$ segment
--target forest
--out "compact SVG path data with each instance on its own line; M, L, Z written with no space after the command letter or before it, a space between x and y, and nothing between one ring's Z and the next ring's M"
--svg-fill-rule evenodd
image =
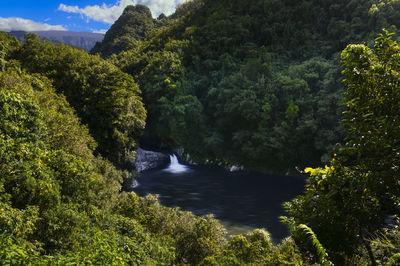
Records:
M346 0L342 1L278 0L192 0L178 6L174 14L154 19L149 9L143 5L129 6L90 53L63 44L41 40L36 34L26 34L23 43L4 31L0 33L0 264L9 265L370 265L399 265L400 261L400 47L399 39L400 2L396 0ZM183 148L185 156L194 162L227 165L235 164L263 172L306 175L308 180L303 194L284 204L288 215L280 218L290 229L290 236L277 244L273 244L267 229L256 229L246 235L228 236L225 228L212 215L198 216L186 211L161 205L156 195L141 197L124 191L123 184L135 177L135 150L140 143L151 143L156 148Z
M264 171L280 173L293 173L294 167L318 166L329 161L339 144L343 142L344 132L340 121L342 117L344 88L341 75L340 54L347 44L362 42L371 45L383 27L395 32L399 15L397 1L299 1L237 1L223 1L191 1L178 7L176 13L170 17L152 18L150 10L142 6L127 8L106 34L104 41L92 50L133 76L141 89L148 116L144 138L161 140L161 144L170 147L182 147L192 160L200 162L208 161L218 164L235 164Z

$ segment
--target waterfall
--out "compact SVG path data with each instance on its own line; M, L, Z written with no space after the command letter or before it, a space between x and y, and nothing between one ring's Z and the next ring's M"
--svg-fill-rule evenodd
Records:
M188 171L188 167L179 163L178 159L175 154L171 154L173 155L169 155L170 159L170 163L166 171L173 173L182 173Z

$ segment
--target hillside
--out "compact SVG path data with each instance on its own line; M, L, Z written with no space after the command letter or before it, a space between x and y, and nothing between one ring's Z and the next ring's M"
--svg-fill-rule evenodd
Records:
M112 54L116 54L133 47L136 43L146 39L148 33L158 26L157 21L153 19L149 8L141 5L135 6L128 6L119 18L110 28L105 35L103 41L98 43L92 50L91 53L100 53L103 57L107 57Z
M60 42L74 47L81 48L87 51L91 50L97 42L101 42L104 38L104 34L98 33L86 32L64 31L37 31L33 32L41 37L53 42ZM24 38L24 35L28 32L18 31L13 31L9 33L16 36L19 41L22 42Z
M60 43L55 44L32 33L25 35L23 44L10 34L0 31L0 265L359 265L400 265L400 46L398 31L400 20L400 0L299 0L192 0L178 6L174 14L154 20L146 6L129 7L111 28L95 54ZM181 148L193 161L220 164L236 164L268 172L291 173L296 169L309 176L303 194L284 204L289 217L280 217L290 231L290 236L274 245L266 229L256 229L245 235L228 236L224 227L211 215L199 217L190 212L161 205L156 195L143 197L123 191L122 183L136 176L134 164L139 141L157 143L163 148ZM243 193L239 199L253 204L250 193ZM184 175L176 175L178 182L184 182ZM194 192L189 194L203 207ZM237 208L241 203L228 198ZM265 213L270 202L265 202ZM266 193L262 185L259 192Z
M22 46L15 37L0 31L0 169L0 264L11 265L68 265L72 264L97 265L158 265L201 264L208 256L211 261L215 260L212 256L224 252L236 252L234 246L236 242L253 245L248 251L257 253L256 257L250 260L243 258L250 263L257 261L295 261L300 260L293 241L287 241L281 246L273 246L266 230L256 230L249 235L249 239L239 236L229 241L225 238L226 231L212 215L198 217L191 213L162 206L156 196L139 197L135 194L122 192L122 182L131 179L135 173L128 165L135 159L135 141L144 125L146 114L139 96L140 92L132 78L101 58L73 48L43 40L33 34L28 35Z
M341 82L339 53L348 43L364 41L371 44L375 35L384 27L394 29L398 26L398 3L394 1L374 1L370 0L354 1L282 1L210 1L196 0L180 5L174 15L163 19L164 24L149 32L141 40L134 36L116 30L130 27L130 21L136 21L139 16L127 11L111 28L101 46L108 47L110 43L129 42L132 47L113 56L112 61L124 71L132 75L139 84L148 112L147 127L142 141L158 139L164 145L171 147L182 147L194 161L241 165L266 171L283 173L294 172L295 166L318 165L328 161L343 139L343 131L339 122L343 108L343 86Z

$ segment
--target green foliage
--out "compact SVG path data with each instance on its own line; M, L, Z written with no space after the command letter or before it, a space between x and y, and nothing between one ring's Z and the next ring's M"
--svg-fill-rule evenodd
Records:
M257 229L245 236L241 235L233 236L228 242L226 246L215 255L206 258L200 265L301 265L301 259L297 250L297 248L293 241L289 239L285 240L278 246L273 246L270 241L269 235L265 230Z
M185 3L169 18L152 19L148 9L142 6L128 7L106 37L94 50L105 56L115 53L108 62L68 46L41 41L34 35L28 35L23 45L5 33L0 33L0 258L1 264L114 264L161 265L184 264L223 265L300 265L304 262L330 265L328 258L339 264L398 263L399 228L383 229L384 219L388 214L399 213L399 111L399 46L387 32L378 38L373 49L363 45L349 45L341 55L347 89L345 96L347 107L345 114L346 143L325 169L306 169L311 175L304 194L287 204L293 236L276 246L272 245L268 233L261 230L226 240L224 229L212 216L198 217L188 212L162 207L155 196L141 198L132 193L120 193L121 182L131 174L116 169L112 164L132 170L135 141L145 127L146 113L140 96L140 89L149 112L146 136L157 137L170 146L181 146L198 161L209 159L214 162L237 163L254 168L283 172L305 164L319 165L321 161L329 161L333 148L342 138L342 129L338 121L342 112L338 53L350 41L372 42L372 36L384 26L396 31L398 1L369 0L353 1L296 1L286 0L214 1L204 0ZM111 61L131 75L121 72Z
M150 230L153 234L168 236L176 249L177 261L189 262L193 264L197 264L204 258L216 252L224 243L224 239L225 231L222 227L212 216L198 217L191 213L182 211L178 209L173 209L167 208L161 205L155 196L148 196L141 198L131 193L132 194L123 195L120 202L116 207L117 213L127 217L133 218Z
M40 256L40 245L39 247L26 240L17 238L12 235L5 233L0 233L0 262L4 265L42 265L46 264L46 259Z
M92 54L99 53L104 57L108 57L113 54L117 54L125 50L133 47L138 42L145 39L149 33L157 24L152 18L151 10L148 7L140 5L134 6L127 6L122 14L106 33L104 39L101 43L97 43L91 51Z
M102 263L171 264L175 257L172 248L168 248L168 243L160 241L138 225L129 228L142 237L137 240L128 236L127 230L123 233L112 231L119 229L112 223L103 228L105 219L110 214L109 210L116 204L121 186L122 178L128 175L118 170L109 162L92 154L96 145L85 126L81 124L63 95L57 95L50 82L46 77L35 74L30 75L18 67L18 62L6 61L4 70L0 74L0 161L0 233L0 258L1 264L22 265L30 264L39 265L75 263L97 264ZM129 104L121 103L125 109L131 108L135 102ZM157 260L151 259L154 254Z
M46 156L45 145L45 128L42 118L43 116L38 107L33 102L14 93L2 90L0 94L0 156L2 163L0 167L0 183L4 186L5 192L12 196L11 200L14 206L21 208L26 207L26 205L37 204L42 208L49 207L58 203L59 199L58 186L51 177L51 170L43 162Z
M400 255L399 257L400 249L400 234L398 220L393 222L396 224L390 228L386 228L375 237L371 241L371 247L374 254L378 263L388 265L395 265L399 263Z
M45 138L45 131L44 124L42 120L42 115L40 112L38 107L30 100L21 98L18 94L3 90L0 93L0 107L2 117L0 126L2 139L4 140L11 139L15 139L20 142L24 142L24 141L37 143Z
M388 266L392 266L397 265L400 263L400 253L397 253L393 255L389 260L387 264Z
M133 75L143 93L144 101L148 110L148 120L145 136L158 139L170 146L181 146L194 160L246 165L246 167L283 173L292 172L295 166L320 165L329 161L337 143L342 142L343 132L341 125L343 95L340 80L339 52L351 41L373 42L373 36L383 27L395 28L398 24L396 12L397 1L377 1L373 0L351 1L301 1L295 4L292 0L278 1L273 0L259 1L205 1L190 1L178 7L176 13L163 20L168 21L155 29L130 47L111 57L112 61L126 72ZM136 25L125 20L127 24L115 23L115 29ZM193 99L193 107L181 103L187 99ZM121 36L115 35L112 40L118 41ZM189 131L196 132L186 136Z
M225 230L212 216L197 217L189 212L163 207L155 196L140 198L133 193L120 193L122 180L132 176L128 172L117 170L112 163L94 153L99 151L121 166L133 159L134 139L144 124L145 114L138 90L131 77L96 56L91 56L63 45L56 46L31 35L27 37L23 46L12 42L3 58L2 70L0 74L0 176L0 264L23 265L63 265L67 264L150 265L199 264L207 257L211 258L226 247ZM146 71L149 79L163 65L167 72L162 76L154 95L158 98L157 108L149 109L156 112L160 108L160 120L175 115L176 120L169 120L167 126L159 125L172 132L175 140L192 142L203 132L203 106L195 95L181 95L183 86L172 77L181 75L181 51L175 51L186 46L187 42L172 41L169 45L172 52L162 53ZM273 249L266 231L257 231L250 236L251 246L247 253L248 260L263 261L263 252ZM277 248L274 257L280 261L289 261L291 256L297 254L290 244L284 249ZM0 43L7 43L9 39L5 34ZM191 120L198 120L197 126L190 125ZM94 135L99 144L90 136L89 132ZM88 123L88 128L80 122Z
M305 169L311 173L304 195L287 204L288 211L296 224L306 224L317 234L320 241L335 261L343 263L360 254L368 258L372 264L376 263L376 252L372 249L370 240L377 233L381 231L386 215L393 213L399 213L399 188L398 184L400 159L398 151L400 147L399 138L399 119L398 104L400 100L398 76L399 66L399 46L392 38L392 34L386 32L378 36L373 50L364 45L350 45L341 53L344 66L345 83L348 88L346 93L347 105L344 123L347 129L346 142L335 159L331 161L330 166L323 169Z
M300 230L303 230L306 234L314 247L318 256L318 262L322 264L320 265L332 265L332 263L327 260L327 254L325 250L317 238L314 232L307 226L303 224L302 224L298 226L299 231Z
M197 217L189 212L162 207L155 196L140 198L133 193L120 193L122 179L129 175L125 172L119 171L109 162L93 155L95 143L62 95L58 95L47 78L36 74L31 75L17 67L7 64L7 70L0 73L0 156L2 163L0 167L0 258L1 264L63 265L68 264L167 265L187 263L199 264L207 257L212 257L225 247L225 231L213 216ZM272 246L266 233L260 231L250 237L256 253L252 255L253 250L249 250L249 256L260 258L264 250L270 250ZM196 106L189 95L178 102L188 109ZM290 253L277 251L275 256L287 259L296 252L289 248ZM68 136L72 132L79 133L74 136Z
M309 258L309 260L314 260L318 263L325 266L328 265L333 265L333 263L328 259L328 255L325 248L321 244L316 235L311 228L304 224L296 225L293 219L288 219L287 217L283 217L283 222L288 225L292 235L292 237L296 239L296 241L301 243L300 245L302 248L313 249L311 253L316 255L316 258Z
M348 87L346 96L348 109L345 122L348 128L347 141L347 148L342 151L346 156L346 164L352 167L357 167L357 171L368 177L368 184L374 192L380 201L387 201L387 207L392 210L399 210L394 206L390 208L390 204L396 204L393 195L399 195L400 191L398 185L400 158L398 151L400 146L399 139L400 114L397 109L400 98L398 75L400 68L400 49L398 43L392 40L392 35L386 31L377 38L373 51L364 45L349 45L341 56L346 68L343 72L346 78L345 82Z
M24 44L18 53L18 58L22 63L23 67L34 73L39 73L53 80L53 86L65 95L68 101L77 112L83 123L88 124L91 135L99 142L98 150L103 156L120 166L132 167L135 157L134 151L135 143L135 138L139 135L145 124L146 112L139 96L140 92L132 77L122 72L114 66L96 56L92 56L83 51L77 50L65 45L55 45L46 41L40 41L36 35L27 35Z
M16 92L21 94L28 95L35 101L46 114L43 118L48 129L46 133L49 141L52 148L57 149L64 149L74 154L90 158L93 150L97 145L89 133L87 128L81 124L80 120L75 116L75 112L69 105L64 96L56 94L49 80L43 76L37 75L29 75L21 72L19 68L10 67L5 71L0 74L0 88L4 88L11 89ZM64 134L68 132L71 134Z
M1 263L20 264L101 264L170 265L183 260L199 261L204 257L212 254L220 247L223 240L223 230L216 220L210 217L198 218L192 214L160 206L156 198L140 199L134 194L119 194L123 177L128 174L116 170L111 163L93 155L94 142L66 102L64 97L56 94L46 78L36 75L29 75L11 68L0 74L0 156L2 163L0 167L0 197ZM135 215L127 214L129 209L136 206L135 204L124 206L124 197L132 197L140 202ZM70 148L71 140L68 134L75 131L81 133L75 136L78 146ZM55 126L60 117L66 119L66 126ZM158 229L161 223L163 230ZM124 212L126 216L118 215Z
M336 160L332 160L330 168L313 170L309 179L304 196L299 196L290 203L286 205L290 216L294 218L295 224L307 224L318 236L319 241L326 247L333 260L340 261L351 257L366 240L369 228L376 228L383 217L381 211L382 205L377 201L372 192L367 186L365 177L361 176L356 173L343 168Z
M20 45L17 39L12 35L8 34L4 32L0 32L0 71L4 71L7 61L11 58L13 54L20 46Z
M206 128L203 115L202 116L203 107L196 96L188 95L186 96L178 96L174 98L172 102L165 97L160 98L159 102L161 106L159 107L161 113L157 127L162 136L173 136L173 141L181 144L185 147L192 147L186 150L193 158L201 158L203 152L204 146L203 140L204 130Z
M12 208L8 202L0 202L0 211L1 209L0 218L0 228L2 232L6 232L20 238L24 238L31 237L35 231L38 223L40 219L39 216L39 209L35 206L28 206L27 208L20 210L21 209Z
M123 265L125 264L144 265L158 264L158 259L153 259L143 252L138 244L133 239L125 238L121 238L121 236L111 232L99 231L92 233L90 240L85 242L75 251L72 251L66 254L66 259L61 263L69 263L73 264L76 263L94 265Z

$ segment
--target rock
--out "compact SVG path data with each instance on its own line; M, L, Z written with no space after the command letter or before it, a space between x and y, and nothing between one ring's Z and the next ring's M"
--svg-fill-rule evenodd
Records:
M186 153L184 149L180 147L178 148L176 148L172 149L173 153L177 155L178 155L182 162L186 163L187 164L196 164L192 159L190 155L191 154Z
M242 166L232 165L229 169L230 172L234 172L243 171L244 169L244 167Z
M383 227L391 229L394 228L400 224L400 218L398 216L394 215L387 215L385 221L385 226Z
M181 158L183 158L185 152L183 148L179 147L175 148L174 149L173 147L172 152L177 155Z
M169 162L169 157L163 153L145 150L138 148L136 151L136 161L135 166L137 171L140 172L147 170L156 168L166 164Z

